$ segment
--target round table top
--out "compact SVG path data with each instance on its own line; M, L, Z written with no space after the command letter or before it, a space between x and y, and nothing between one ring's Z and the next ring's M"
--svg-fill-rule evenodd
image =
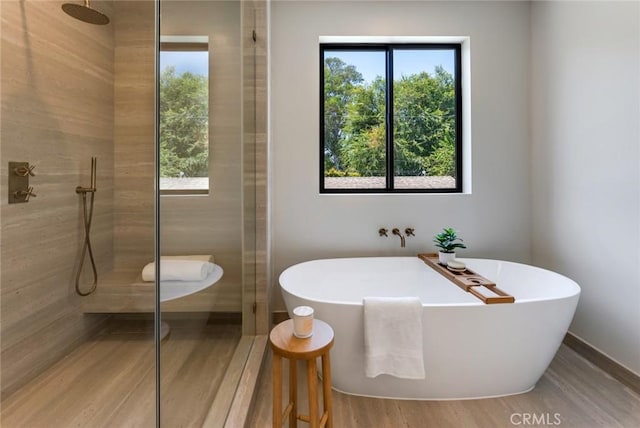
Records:
M271 347L273 352L290 359L308 359L315 358L325 353L332 347L334 339L334 334L332 329L326 322L316 319L313 320L313 324L312 335L307 338L298 338L293 333L293 320L289 319L279 324L272 329L269 338Z

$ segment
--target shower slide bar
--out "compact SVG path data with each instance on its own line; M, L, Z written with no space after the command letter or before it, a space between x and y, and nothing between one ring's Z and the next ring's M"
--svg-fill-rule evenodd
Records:
M97 286L98 280L97 271L90 240L90 234L94 205L95 192L97 191L96 184L97 158L92 156L91 161L91 171L90 188L79 186L75 188L76 193L82 195L83 207L83 218L85 237L79 265L75 281L75 289L77 294L81 296L87 296L94 292ZM85 259L87 252L88 252L93 273L93 282L89 291L83 292L80 287L80 279ZM89 209L87 207L87 192L90 196Z

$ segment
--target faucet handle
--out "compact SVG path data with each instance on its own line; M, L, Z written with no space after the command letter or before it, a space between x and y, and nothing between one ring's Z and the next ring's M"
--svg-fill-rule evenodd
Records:
M413 228L406 228L405 230L405 234L408 236L415 236L414 231L415 233L415 229Z
M387 233L388 231L388 229L384 228L380 228L378 232L380 237L385 236L383 237L388 237Z
M31 176L35 176L35 173L32 171L34 170L36 166L34 165L28 166L28 163L27 165L23 165L16 168L14 168L14 173L18 176L24 177Z
M14 196L17 198L23 198L23 202L28 202L30 198L30 197L34 197L38 196L34 193L33 194L34 187L30 186L25 190L21 190L14 192Z

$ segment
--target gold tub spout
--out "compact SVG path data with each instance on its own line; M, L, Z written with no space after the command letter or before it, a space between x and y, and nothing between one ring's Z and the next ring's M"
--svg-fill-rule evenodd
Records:
M392 230L392 234L395 235L399 236L401 241L401 248L405 248L406 244L404 235L399 232L401 231L397 228L395 228Z

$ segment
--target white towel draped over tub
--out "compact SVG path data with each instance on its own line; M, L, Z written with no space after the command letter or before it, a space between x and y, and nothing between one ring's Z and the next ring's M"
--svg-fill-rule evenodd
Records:
M398 298L384 297L367 297L363 298L364 310L365 362L365 375L372 378L382 374L388 374L399 378L414 379L425 379L423 351L422 316L423 310L421 300L416 297L402 297Z
M212 262L212 256L161 256L160 271L161 281L202 281L212 272L215 266ZM142 277L143 281L155 281L155 263L151 262L144 267L142 273Z

